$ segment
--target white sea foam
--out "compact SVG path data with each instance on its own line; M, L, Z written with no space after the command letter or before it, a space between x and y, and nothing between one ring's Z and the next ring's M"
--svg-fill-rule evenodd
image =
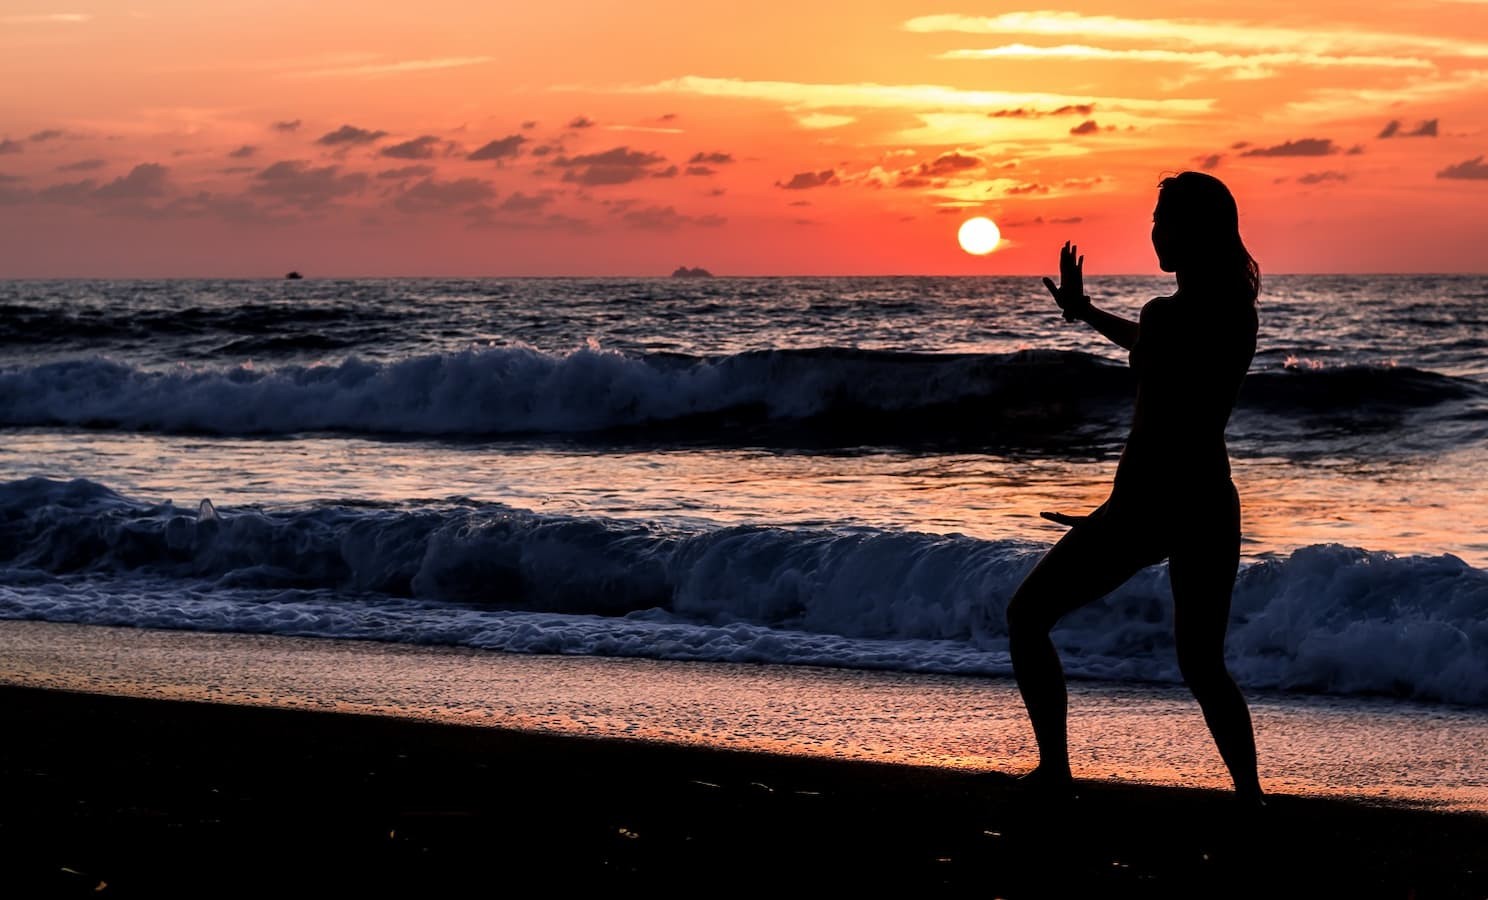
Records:
M0 616L108 624L379 639L520 651L809 664L940 672L1007 674L1005 603L1043 547L1032 542L980 540L954 535L745 527L681 530L648 523L543 515L493 505L409 510L330 506L274 511L218 508L213 514L131 501L94 482L29 479L0 485ZM1451 556L1405 557L1321 544L1242 569L1235 591L1228 651L1232 669L1245 685L1350 694L1384 693L1469 704L1488 704L1488 574ZM1119 680L1176 680L1168 584L1161 566L1143 571L1110 597L1067 618L1055 632L1071 674Z

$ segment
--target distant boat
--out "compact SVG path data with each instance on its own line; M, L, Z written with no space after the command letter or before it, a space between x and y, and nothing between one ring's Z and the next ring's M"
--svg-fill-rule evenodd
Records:
M712 273L706 269L701 267L691 267L682 266L673 271L672 277L677 278L706 278L713 277Z
M284 277L285 279L290 280L295 280L302 279L303 276L297 271L289 271Z

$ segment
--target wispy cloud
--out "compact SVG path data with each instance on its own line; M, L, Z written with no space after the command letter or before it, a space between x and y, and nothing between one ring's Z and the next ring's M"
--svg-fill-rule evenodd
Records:
M679 128L652 126L630 125L617 124L603 126L603 130L617 131L651 133L670 134L680 134L684 133L684 129Z
M1430 52L1443 55L1469 57L1488 57L1488 43L1413 34L1346 29L1280 28L1230 20L1144 19L1050 11L1019 11L988 17L957 15L935 15L913 18L904 23L905 30L922 33L950 32L954 33L1069 37L1230 48L1257 51L1293 51L1305 54Z
M822 130L840 127L850 124L856 121L855 117L844 115L818 112L801 115L796 118L797 124L804 128L814 130Z
M1145 48L1114 49L1094 46L1070 44L1051 47L1039 47L1022 44L1011 44L992 48L951 50L939 55L943 59L997 59L1083 61L1121 61L1188 65L1198 70L1224 73L1236 78L1261 78L1274 76L1281 68L1369 68L1431 70L1436 66L1427 59L1391 56L1327 55L1303 52L1270 52L1250 54L1231 54L1213 50L1181 51Z
M1456 95L1488 89L1488 70L1473 69L1427 78L1411 79L1409 83L1393 87L1379 88L1356 87L1352 88L1326 88L1312 91L1310 97L1286 103L1286 111L1300 118L1344 117L1377 113L1382 109L1398 105L1434 102Z
M38 13L36 14L17 14L0 16L0 24L14 25L27 24L78 24L88 22L93 18L91 14L81 13Z
M1066 95L1034 92L967 90L941 85L915 84L900 85L869 83L810 83L716 78L690 75L651 84L622 86L613 89L625 93L660 94L688 94L713 97L772 101L797 109L862 108L929 110L989 109L1026 106L1055 107L1073 104L1098 104L1104 108L1155 111L1170 115L1209 113L1215 102L1212 98L1121 98ZM563 86L559 90L593 90L577 86Z
M286 73L289 77L319 78L376 76L463 67L485 64L494 61L495 57L479 56L475 57L450 57L380 63L373 63L315 69Z

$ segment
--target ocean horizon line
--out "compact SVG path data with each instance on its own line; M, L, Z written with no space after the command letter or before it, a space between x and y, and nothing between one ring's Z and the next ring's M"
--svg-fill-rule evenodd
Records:
M174 281L239 281L246 282L311 280L352 282L363 281L521 280L628 281L661 280L775 279L786 280L814 279L915 278L957 279L1037 278L1050 274L1046 271L1026 273L988 273L984 274L946 273L714 273L703 278L681 279L666 273L630 274L409 274L386 275L366 274L313 274L290 278L285 275L254 274L250 275L0 275L0 283L49 282L151 282ZM1287 277L1330 278L1404 278L1437 277L1461 278L1488 277L1488 271L1422 271L1367 272L1263 272L1263 278ZM1138 278L1161 279L1170 277L1170 273L1112 272L1092 275L1092 279L1111 278Z

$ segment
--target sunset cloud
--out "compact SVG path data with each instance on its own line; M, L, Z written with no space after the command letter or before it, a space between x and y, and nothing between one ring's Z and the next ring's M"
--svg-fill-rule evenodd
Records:
M797 124L804 128L812 130L823 130L842 127L853 123L857 121L856 117L852 116L830 113L814 112L795 117Z
M1314 172L1298 176L1296 180L1299 184L1308 185L1315 185L1330 182L1344 182L1348 180L1347 174L1337 171L1329 171Z
M427 177L406 190L397 197L394 204L402 211L412 213L435 212L479 203L493 198L496 192L489 182L475 178L464 178L443 182Z
M497 208L503 211L517 213L536 212L553 202L554 198L550 192L543 192L536 195L526 195L520 192L515 192L504 199Z
M1406 52L1428 52L1476 58L1488 57L1488 43L1389 31L1369 31L1364 29L1286 28L1253 24L1238 20L1148 19L1049 11L1021 11L986 17L959 15L933 15L914 18L904 23L904 29L914 32L1077 37L1161 44L1221 47L1255 51L1291 51L1306 54L1369 53L1396 55Z
M91 179L86 179L81 181L60 183L48 186L37 192L36 196L44 201L62 204L82 204L91 198L97 188L97 183Z
M1282 68L1331 68L1432 70L1437 67L1428 59L1398 56L1329 55L1303 52L1277 52L1246 54L1230 54L1213 50L1121 49L1071 44L1049 47L1012 44L992 48L951 50L941 54L939 58L951 60L982 59L1054 60L1059 61L1107 61L1178 64L1202 71L1220 73L1233 78L1252 79L1275 76Z
M341 166L312 167L303 160L280 161L258 172L249 188L253 193L308 210L326 206L342 198L358 194L365 188L369 178L363 173L341 173Z
M490 141L468 155L467 159L474 161L493 160L501 160L517 156L520 148L529 139L517 134L513 134L503 138Z
M1410 104L1437 103L1447 99L1488 89L1488 68L1462 70L1449 74L1444 73L1430 78L1415 78L1393 86L1358 86L1342 88L1321 88L1313 90L1303 99L1289 100L1284 107L1286 112L1296 117L1314 120L1324 117L1341 118L1376 114L1382 108Z
M317 69L292 73L295 77L318 78L375 76L464 67L485 64L493 61L495 57L485 56L475 57L450 57L334 67Z
M802 190L825 186L838 184L839 180L834 170L829 169L816 172L803 172L795 174L792 178L785 182L776 182L777 187L787 190Z
M327 133L316 140L317 144L331 146L354 145L374 142L387 135L387 131L377 130L368 130L347 124L343 124L340 128Z
M1399 120L1391 120L1376 137L1380 139L1397 137L1405 138L1414 137L1438 137L1439 119L1431 119L1420 122L1413 130L1401 132L1402 124Z
M698 152L689 158L687 162L694 165L722 165L734 163L734 159L731 154L723 152Z
M381 156L399 159L428 159L433 157L435 147L439 144L441 139L434 135L424 135L407 141L382 148L380 152Z
M596 123L590 118L581 115L576 117L569 121L567 127L571 129L585 129L594 127Z
M1048 185L1037 183L1018 183L1010 186L1004 189L1003 193L1013 196L1035 194L1045 194L1049 193L1050 189Z
M61 138L65 136L65 132L59 129L46 129L32 134L28 137L28 141L39 143L53 140Z
M558 157L553 164L566 170L562 180L589 186L601 186L625 184L652 175L651 166L665 162L665 158L657 154L641 151L634 151L622 145L600 153L586 154L573 157Z
M8 139L0 139L0 155L14 154L23 152L25 146L20 142L14 140Z
M1068 105L1098 104L1107 108L1159 112L1168 116L1194 115L1210 112L1216 100L1210 98L1124 98L1077 96L1053 93L967 90L942 85L857 83L812 83L715 78L689 75L652 84L616 88L627 93L673 93L725 98L769 101L802 109L839 108L870 108L916 110L973 110L979 112L988 109L1026 107L1056 108Z
M932 176L940 176L953 174L980 167L983 163L980 157L957 150L942 153L933 160L922 164L916 169L919 173Z
M1476 157L1448 167L1438 172L1435 177L1441 179L1488 180L1488 164L1484 164L1484 156L1480 155Z
M254 156L257 152L257 147L250 145L243 145L227 154L229 158L240 159L245 159Z
M1082 104L1069 104L1050 110L1041 110L1022 107L998 110L988 113L989 118L1032 118L1067 115L1089 116L1095 108L1094 104L1084 103Z
M126 175L117 178L96 190L94 196L106 200L141 200L162 197L167 193L167 170L165 166L153 163L145 163L136 166Z
M270 128L276 131L287 133L291 133L297 131L300 127L302 123L298 118L293 120L277 121L271 123Z
M636 132L650 134L682 134L686 131L680 128L661 126L621 124L612 124L601 126L605 131Z
M1089 119L1069 129L1069 133L1073 135L1085 135L1099 132L1100 128L1094 119Z
M419 177L425 177L432 174L436 171L434 167L429 165L411 165L392 169L384 170L378 173L376 177L381 180L401 180Z
M1338 146L1330 139L1303 138L1268 147L1255 147L1244 151L1239 155L1247 157L1308 157L1332 155L1342 152L1342 148Z
M39 14L21 14L0 16L0 24L14 25L35 24L79 24L87 22L93 18L91 14L79 13L41 13Z

